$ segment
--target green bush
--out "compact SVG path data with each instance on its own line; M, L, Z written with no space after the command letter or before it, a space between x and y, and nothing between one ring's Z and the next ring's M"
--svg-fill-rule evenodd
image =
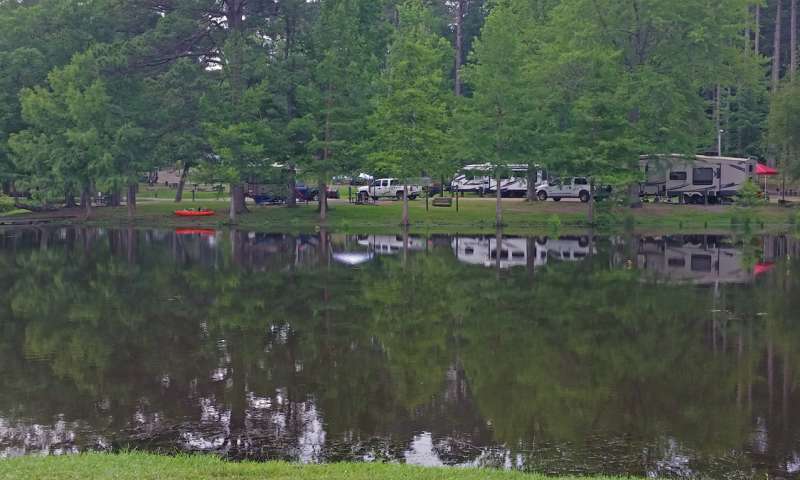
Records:
M14 201L11 197L0 195L0 214L6 213L16 209Z
M766 202L761 193L761 189L751 180L748 180L738 194L735 201L737 206L746 207L751 207L765 204Z

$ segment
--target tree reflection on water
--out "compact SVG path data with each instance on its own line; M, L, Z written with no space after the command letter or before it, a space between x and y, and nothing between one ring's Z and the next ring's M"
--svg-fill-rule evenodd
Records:
M182 236L168 231L64 228L0 231L0 456L129 448L163 451L209 451L240 459L286 459L306 462L385 459L432 465L478 465L552 472L680 475L791 474L800 469L796 377L800 368L796 244L792 238L694 236L589 238L409 236L285 235L234 231Z

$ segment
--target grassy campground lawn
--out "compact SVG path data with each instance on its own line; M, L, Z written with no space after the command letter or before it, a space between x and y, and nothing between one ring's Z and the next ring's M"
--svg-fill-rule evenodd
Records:
M98 454L52 457L24 457L0 461L0 479L53 480L99 480L103 479L128 480L166 479L175 480L238 479L303 480L543 480L558 480L558 478L529 474L477 469L439 469L380 464L352 464L306 465L283 463L233 463L223 461L211 456L189 456L169 457L138 453L116 455Z
M598 209L596 216L599 229L617 229L628 227L643 231L725 230L742 226L746 223L754 230L785 230L794 226L798 217L798 209L774 205L744 209L728 206L647 204L641 209L618 208L611 215ZM495 204L493 199L467 198L459 201L459 208L426 207L423 199L410 202L411 231L472 233L494 231ZM228 202L209 199L187 200L180 204L164 199L141 199L134 224L145 227L165 227L218 228L228 224ZM504 225L508 233L532 231L583 229L589 227L587 205L568 201L527 203L518 199L506 199L504 203ZM382 201L377 204L365 205L350 204L345 200L331 200L327 226L341 232L367 232L396 230L401 217L402 203L397 201ZM239 227L270 231L312 231L319 225L316 204L299 204L294 210L281 206L257 206L249 203L250 213L239 216L238 223ZM120 208L96 208L89 224L111 226L128 224L127 210L124 206ZM14 221L50 219L62 223L83 223L81 210L61 211L15 216ZM174 210L181 208L196 208L200 206L217 211L216 216L190 219L175 217Z

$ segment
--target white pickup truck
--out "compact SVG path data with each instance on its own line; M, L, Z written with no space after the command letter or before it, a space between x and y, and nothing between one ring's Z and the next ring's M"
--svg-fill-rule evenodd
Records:
M365 202L371 198L375 200L388 197L403 200L404 185L400 180L391 178L385 178L383 179L376 179L368 186L359 187L358 192L358 197L360 201ZM412 185L408 184L408 196L409 200L414 200L422 193L422 187L418 185Z
M563 198L578 198L581 202L586 203L591 199L589 180L584 177L572 177L567 178L563 181L556 179L550 180L537 187L536 194L540 201L544 201L551 197L555 201L559 201Z

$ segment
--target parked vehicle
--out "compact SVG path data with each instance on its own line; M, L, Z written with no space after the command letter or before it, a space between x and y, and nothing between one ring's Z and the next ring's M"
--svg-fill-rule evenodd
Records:
M373 252L377 255L390 255L400 253L406 246L409 251L423 251L426 247L426 241L425 237L409 236L406 244L402 235L366 235L358 237L358 244L363 247L368 247L369 251Z
M752 281L752 269L748 268L742 251L725 238L717 236L694 235L690 236L647 237L641 238L637 258L638 268L651 273L654 277L672 282L683 282L696 284L713 285L719 283L728 283L743 284Z
M285 203L287 198L287 186L279 184L267 184L247 183L245 192L246 196L252 198L256 204L276 204ZM316 201L318 198L318 189L313 187L306 186L303 182L297 182L295 186L295 198L300 201ZM329 192L329 198L339 198L337 197L331 197Z
M640 167L645 175L646 181L640 185L640 195L644 197L677 198L684 203L718 203L735 197L748 180L754 178L756 161L752 159L733 157L719 157L700 155L688 156L672 154L674 155L653 155L640 157Z
M536 192L537 198L541 201L546 201L549 197L555 201L559 201L563 198L576 198L585 204L591 199L590 184L586 177L570 177L562 181L559 179L550 180L545 182L537 188Z
M358 188L358 197L360 201L365 202L371 198L374 200L381 198L395 198L398 200L403 200L404 185L400 180L392 178L384 178L373 180L369 186L363 186ZM409 200L415 200L422 192L422 187L419 185L408 185L408 196Z
M492 177L490 173L493 169L492 164L483 164L467 165L455 176L451 183L451 189L456 189L461 192L469 192L481 194L492 194L496 192L497 184L497 179ZM501 195L505 197L524 197L527 193L527 177L530 166L526 164L509 164L508 168L512 173L511 177L500 180ZM536 171L536 187L547 179L547 172L534 164Z
M552 239L547 237L532 239L513 237L505 237L502 241L502 247L500 253L500 268L504 269L516 267L529 266L536 268L545 266L550 261L581 261L591 254L597 252L596 248L590 248L589 237L563 237ZM490 237L460 237L452 239L452 248L458 259L464 263L494 268L497 264L497 242L495 237Z

